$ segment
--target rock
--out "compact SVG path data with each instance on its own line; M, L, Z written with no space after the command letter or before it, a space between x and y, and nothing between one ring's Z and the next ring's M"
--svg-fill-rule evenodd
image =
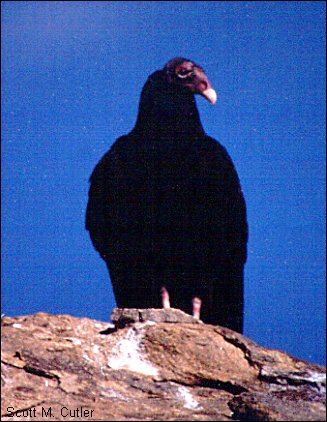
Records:
M290 420L325 420L325 371L323 367L305 362L282 352L263 348L245 337L226 328L203 324L178 310L141 309L114 310L112 318L116 328L107 323L63 315L52 315L41 313L35 315L2 319L2 420L54 420L179 420L267 420L271 421Z
M178 309L171 308L167 309L158 309L152 308L148 309L144 309L122 308L124 309L115 308L111 315L111 319L117 328L122 328L132 323L149 321L159 323L187 323L198 324L203 322L189 315Z
M303 391L296 391L264 393L244 393L238 396L235 396L229 404L230 408L234 411L234 417L240 420L265 421L309 421L326 420L326 415L324 406L318 397L316 402L311 399L304 400Z

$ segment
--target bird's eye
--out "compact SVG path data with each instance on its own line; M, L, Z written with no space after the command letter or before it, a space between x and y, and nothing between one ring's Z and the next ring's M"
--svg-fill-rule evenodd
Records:
M195 77L195 74L193 70L181 70L177 75L178 78L186 80L187 79L191 80L192 79Z

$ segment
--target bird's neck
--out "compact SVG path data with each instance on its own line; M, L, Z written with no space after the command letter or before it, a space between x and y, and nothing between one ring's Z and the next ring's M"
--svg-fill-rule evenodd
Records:
M145 136L158 139L185 140L192 141L192 139L202 137L204 133L196 103L193 95L173 95L171 92L166 95L162 93L158 97L148 98L145 94L141 98L138 116L133 132Z

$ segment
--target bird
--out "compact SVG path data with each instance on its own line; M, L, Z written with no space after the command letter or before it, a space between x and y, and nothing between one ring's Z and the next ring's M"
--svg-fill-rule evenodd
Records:
M86 227L95 248L107 265L118 308L179 308L208 324L224 326L242 334L244 313L244 268L247 256L248 229L245 200L235 166L225 147L206 133L202 125L195 97L197 93L214 106L218 97L202 67L194 61L182 57L175 57L150 75L143 86L135 125L129 133L118 138L100 160L91 174L86 213Z

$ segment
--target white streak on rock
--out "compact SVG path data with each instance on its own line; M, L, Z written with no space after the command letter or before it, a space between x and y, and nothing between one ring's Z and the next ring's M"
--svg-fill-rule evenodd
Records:
M326 391L326 374L324 373L313 372L309 372L307 377L293 377L299 379L303 379L308 382L316 385L318 390L321 392L325 393Z
M127 402L130 400L124 396L118 391L116 391L113 389L111 389L109 388L102 391L101 390L101 395L108 398L116 398L122 401Z
M119 341L112 351L112 355L109 359L108 366L114 369L125 369L144 374L145 375L155 376L158 375L158 370L146 359L145 354L141 349L140 342L142 338L142 334L140 330L136 330L133 326L127 332L124 338Z
M307 381L315 382L319 383L326 384L326 374L322 373L312 372L310 373L310 377L306 378L309 380Z
M100 352L100 349L99 345L93 345L92 350L92 352L96 354Z
M184 407L191 410L200 409L201 409L201 407L198 402L194 399L192 395L186 387L182 386L178 388L178 392L183 400L184 402Z
M71 342L75 345L81 345L82 343L82 341L80 339L67 337L65 338L64 339Z
M85 353L82 355L83 358L90 362L93 362L91 358Z

